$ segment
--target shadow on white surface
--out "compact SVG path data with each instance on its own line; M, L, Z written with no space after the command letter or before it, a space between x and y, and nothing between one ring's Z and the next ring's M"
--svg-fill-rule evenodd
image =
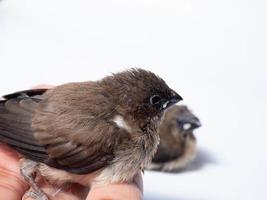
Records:
M195 160L192 161L186 168L182 169L172 172L168 172L166 173L172 174L181 173L185 173L189 172L202 170L206 165L213 164L218 164L218 162L213 154L209 151L205 149L200 147L199 149L198 147L197 154Z
M212 153L207 150L203 148L199 148L197 151L197 154L195 159L186 169L181 171L181 173L192 171L195 171L203 169L205 166L206 165L210 164L214 164L218 163L215 157Z

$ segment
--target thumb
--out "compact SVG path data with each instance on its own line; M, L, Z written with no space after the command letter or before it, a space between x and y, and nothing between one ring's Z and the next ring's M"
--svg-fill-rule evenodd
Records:
M141 172L139 172L134 178L132 182L129 183L113 184L101 186L92 186L86 200L102 200L106 199L115 200L126 200L124 199L131 200L142 200L143 198L143 184Z

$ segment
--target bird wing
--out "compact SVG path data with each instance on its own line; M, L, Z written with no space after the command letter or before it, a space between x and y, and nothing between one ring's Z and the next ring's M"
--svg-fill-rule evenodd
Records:
M36 106L41 99L41 95L47 90L43 89L38 89L36 90L31 90L18 92L8 95L4 96L5 99L0 101L0 141L10 145L18 151L28 157L36 161L41 161L47 159L47 154L44 146L39 143L33 136L33 131L31 127L31 121L33 117Z
M59 100L55 94L56 102L48 101L44 91L38 90L29 90L4 96L5 100L1 101L0 106L0 140L10 145L27 157L35 161L42 162L52 167L65 170L73 173L82 174L89 173L105 166L114 158L111 146L112 141L103 142L104 134L107 130L111 134L113 124L103 120L101 127L99 121L89 115L85 115L77 111L76 106L70 106L66 104L65 99ZM60 93L60 90L55 90L55 93Z

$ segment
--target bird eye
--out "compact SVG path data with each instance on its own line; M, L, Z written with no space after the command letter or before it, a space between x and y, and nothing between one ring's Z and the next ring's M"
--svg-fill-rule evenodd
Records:
M159 95L154 95L150 97L150 104L154 105L159 103L161 99Z

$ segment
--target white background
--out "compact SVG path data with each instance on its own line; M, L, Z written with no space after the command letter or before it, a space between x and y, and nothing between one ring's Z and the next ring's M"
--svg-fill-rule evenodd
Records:
M69 0L2 0L0 4L0 93L3 94L27 88L40 83L57 84L74 81L95 80L111 73L132 67L141 67L152 71L163 77L170 86L183 96L185 102L202 121L203 127L196 131L199 147L198 158L187 172L176 174L166 174L146 172L144 178L146 200L252 200L267 200L267 194L267 132L267 93L267 0L139 0L99 0L95 1Z

